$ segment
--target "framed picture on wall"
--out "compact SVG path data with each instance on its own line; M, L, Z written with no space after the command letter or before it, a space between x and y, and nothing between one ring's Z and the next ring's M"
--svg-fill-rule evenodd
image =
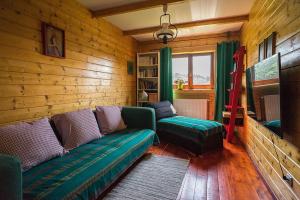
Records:
M276 32L273 32L272 34L262 41L259 45L259 50L258 61L262 61L262 60L271 56L275 54L276 46Z
M60 58L65 58L65 34L64 30L61 29L44 22L42 22L42 30L43 50L43 54L49 56Z
M129 75L133 75L134 73L134 62L132 61L127 61L127 74Z
M259 45L259 50L258 61L262 61L265 57L265 43L263 40Z
M267 58L275 54L276 42L276 34L274 31L266 40L266 58Z

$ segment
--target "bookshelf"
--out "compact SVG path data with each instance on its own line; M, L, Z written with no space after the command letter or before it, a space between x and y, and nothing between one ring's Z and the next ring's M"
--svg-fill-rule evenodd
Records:
M160 98L160 53L158 52L148 52L146 53L137 53L137 106L143 106L148 103L159 102Z

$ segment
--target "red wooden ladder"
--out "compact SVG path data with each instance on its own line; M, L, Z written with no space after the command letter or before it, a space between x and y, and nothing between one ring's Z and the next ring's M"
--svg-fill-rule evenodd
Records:
M235 51L233 58L235 63L235 67L234 71L230 73L231 77L231 88L229 91L229 105L225 106L226 110L230 112L230 116L229 123L225 126L227 134L226 138L228 142L231 142L233 138L234 134L235 122L238 109L241 108L238 104L240 97L240 93L242 81L242 76L244 67L243 62L244 56L246 52L245 48L246 47L242 46L240 48Z

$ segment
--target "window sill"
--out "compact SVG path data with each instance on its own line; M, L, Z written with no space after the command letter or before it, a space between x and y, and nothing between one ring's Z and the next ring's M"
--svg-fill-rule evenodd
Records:
M211 88L207 89L182 89L184 90L173 89L173 92L176 93L214 93L214 88Z

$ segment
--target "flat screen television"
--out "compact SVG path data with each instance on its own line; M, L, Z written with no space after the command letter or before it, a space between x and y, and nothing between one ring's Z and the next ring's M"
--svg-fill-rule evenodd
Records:
M280 91L280 54L278 53L258 63L251 67L247 68L246 73L247 102L247 114L263 125L282 138L283 136L281 114Z

